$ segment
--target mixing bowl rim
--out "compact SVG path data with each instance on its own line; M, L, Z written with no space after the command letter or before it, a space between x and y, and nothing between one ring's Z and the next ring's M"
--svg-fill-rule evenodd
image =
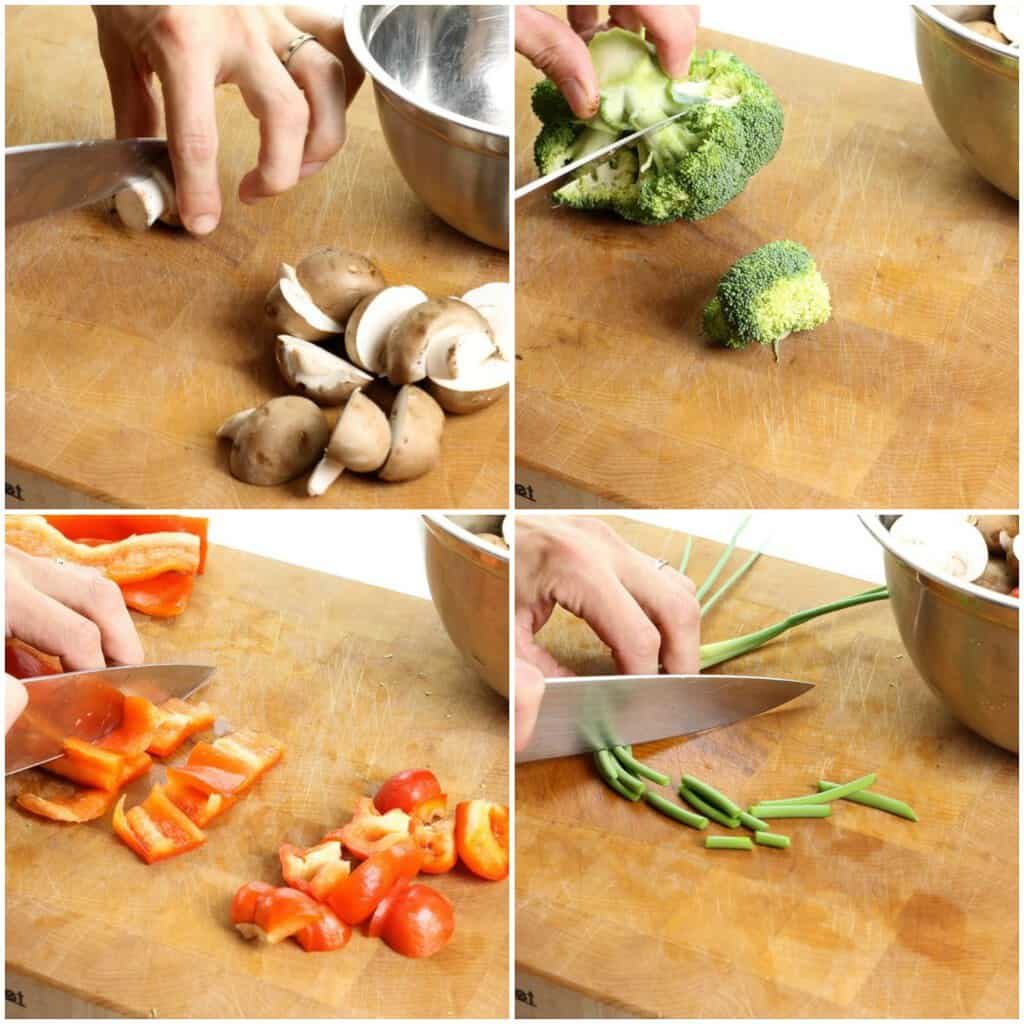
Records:
M488 135L509 140L511 136L511 129L495 126L424 101L409 91L381 66L369 51L361 31L361 19L364 8L371 6L380 6L389 11L402 5L397 4L381 5L352 4L346 7L344 15L344 25L346 41L353 55L367 75L379 86L390 91L415 108L440 119Z
M448 513L436 513L422 512L423 518L451 536L468 544L477 551L500 558L502 561L509 562L511 557L511 549L499 549L490 544L480 541L477 535L450 520Z
M902 564L913 571L939 584L973 597L980 598L993 604L1019 612L1020 608L1019 600L959 579L927 569L913 562L890 541L889 532L881 522L880 513L860 513L859 519L868 531L882 547Z
M1019 62L1019 50L1007 44L1000 43L966 30L961 22L938 10L937 5L914 3L910 6L918 14L928 19L962 39L1000 56L1008 56Z

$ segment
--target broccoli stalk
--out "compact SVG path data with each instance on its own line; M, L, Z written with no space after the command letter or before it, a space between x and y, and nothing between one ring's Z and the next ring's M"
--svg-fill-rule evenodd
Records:
M544 125L534 144L535 161L541 173L548 173L620 137L682 113L678 120L597 164L582 169L570 183L554 193L555 202L578 209L611 210L626 219L651 225L682 218L696 221L715 213L742 191L750 177L774 155L782 141L782 111L775 96L759 76L729 52L708 51L693 60L688 80L672 81L662 72L652 47L639 35L618 28L596 34L589 44L600 87L599 114L585 123L576 119L555 84L545 79L533 89L532 108Z
M727 271L703 314L704 331L709 338L729 348L742 348L752 341L771 346L778 361L780 342L792 332L810 330L826 322L831 314L829 290L808 250L793 241L773 241L742 257Z

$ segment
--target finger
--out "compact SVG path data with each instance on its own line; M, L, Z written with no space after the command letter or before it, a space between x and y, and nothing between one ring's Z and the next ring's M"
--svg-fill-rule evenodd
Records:
M214 97L216 71L211 63L183 56L179 61L160 63L155 69L163 87L168 140L168 149L174 172L177 201L183 226L193 234L204 235L212 231L218 223L222 208L217 169L218 138Z
M27 706L27 691L25 687L20 681L9 675L5 675L5 732L10 730L12 726Z
M531 7L517 7L515 14L515 48L557 85L577 117L585 119L596 114L599 100L598 83L586 44L565 22Z
M700 608L687 579L666 566L660 569L645 559L637 559L621 572L622 582L661 634L660 663L666 672L686 675L699 672L699 646Z
M622 5L614 4L609 6L609 25L633 31L639 31L643 24L636 12L636 7L632 5Z
M36 559L23 568L31 583L44 593L93 622L99 628L102 648L108 661L120 664L139 664L145 659L142 646L118 585L95 570L81 566L69 565L60 566L45 559Z
M605 566L584 563L576 567L566 567L565 573L557 582L553 596L559 604L588 623L601 640L610 647L620 671L626 674L657 674L661 637L659 631L613 571Z
M646 38L654 45L662 70L673 80L685 78L689 70L690 58L696 42L696 24L689 8L649 6L639 6L634 9L639 20L646 29Z
M536 665L544 677L558 677L573 674L558 662L551 654L536 641L534 633L535 625L530 612L525 610L516 613L516 648L517 658L523 658Z
M295 53L288 66L287 70L304 95L309 109L309 125L302 155L300 177L304 177L320 169L343 145L346 135L345 71L340 61L316 42L308 42Z
M239 199L248 203L283 193L295 185L299 179L310 118L310 108L301 90L280 61L268 48L264 58L246 62L232 79L239 87L247 107L260 123L260 147L257 166L243 177L239 187Z
M516 752L524 749L532 737L545 688L544 677L540 669L523 658L517 658L515 673L515 732L514 739Z
M598 6L582 5L567 5L567 11L568 21L573 30L586 41L594 34L599 22L599 10Z
M343 66L345 78L345 90L346 106L350 106L365 76L361 66L352 54L345 37L343 20L325 12L303 7L286 6L283 10L286 19L300 31L314 35L318 43L337 58Z
M93 622L33 587L27 587L13 612L8 608L7 633L43 652L60 658L66 671L72 671L104 668L105 664L99 627Z
M118 139L155 137L160 134L160 110L151 75L139 69L121 46L114 46L101 34L100 49L107 76L115 122L115 134Z

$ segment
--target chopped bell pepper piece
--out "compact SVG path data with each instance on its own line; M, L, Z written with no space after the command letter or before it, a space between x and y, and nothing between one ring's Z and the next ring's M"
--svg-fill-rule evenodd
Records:
M173 618L183 613L194 588L196 576L190 574L171 571L146 580L128 582L120 584L123 597L128 608L135 610L154 618Z
M16 801L19 806L31 813L57 822L82 823L100 818L111 806L116 796L116 792L99 789L82 789L68 797L46 798L37 793L23 792L17 796Z
M208 765L194 765L190 757L183 766L167 768L168 774L173 773L194 788L204 793L233 797L240 793L245 787L248 778L240 773L232 772Z
M152 759L147 753L142 752L130 757L124 756L124 763L120 785L122 787L146 774L152 766Z
M72 737L64 740L64 755L43 765L46 770L84 786L112 791L120 788L125 770L125 759L124 755Z
M172 697L157 708L155 733L148 747L149 752L161 757L172 755L187 739L213 726L215 714L210 706L204 702L193 704Z
M192 776L180 769L168 767L166 771L167 780L165 788L168 799L194 823L200 828L204 828L217 817L227 811L236 803L238 799L213 792L206 792L194 785Z
M258 733L250 729L245 729L220 737L211 746L234 763L246 766L249 778L254 782L276 764L282 758L283 746L280 742L266 734Z
M453 870L457 861L457 854L455 838L455 821L449 817L423 824L413 822L412 837L422 856L421 872L428 874L441 874Z
M33 678L64 672L59 658L45 654L14 638L9 638L5 645L5 670L7 674L19 679Z
M341 858L341 844L337 841L327 841L305 850L286 843L279 848L279 857L282 868L282 875L287 885L312 896L319 901L323 901L327 895L350 871L350 864Z
M322 921L321 907L305 893L286 887L275 888L256 882L242 886L235 895L232 906L232 922L244 938L275 944L294 935L307 926L316 925Z
M155 785L144 802L124 812L125 796L121 796L114 810L113 827L117 836L146 863L151 864L184 853L205 843L206 836L167 796L162 786Z
M323 841L339 840L352 855L362 860L403 839L409 839L411 818L397 807L382 814L375 806L373 799L362 796L357 802L353 817L346 825L327 834Z
M509 815L507 806L481 799L459 802L456 808L455 839L458 856L469 870L481 877L497 881L506 877L509 870Z
M342 948L346 945L352 935L350 926L342 922L326 907L319 906L320 918L316 923L307 925L292 936L305 952L318 952L331 951Z
M447 795L442 793L416 804L411 812L412 824L410 828L414 828L416 824L429 824L445 817L447 813Z
M157 724L158 709L149 701L141 697L127 695L124 699L122 722L118 727L97 741L97 745L102 749L121 754L129 758L145 752L153 737Z

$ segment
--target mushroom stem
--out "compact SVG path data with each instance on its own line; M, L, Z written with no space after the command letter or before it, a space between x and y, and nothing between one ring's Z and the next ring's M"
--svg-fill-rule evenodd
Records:
M114 205L119 217L126 228L133 231L145 231L159 219L172 223L177 223L177 204L173 185L159 169L153 168L149 176L133 176L126 181L125 187L114 196Z
M238 431L244 423L256 409L252 407L240 411L231 416L221 424L216 433L217 439L225 439L234 440Z
M309 496L316 497L323 495L327 490L342 474L345 468L343 464L325 455L319 462L310 475L307 485L307 492Z

